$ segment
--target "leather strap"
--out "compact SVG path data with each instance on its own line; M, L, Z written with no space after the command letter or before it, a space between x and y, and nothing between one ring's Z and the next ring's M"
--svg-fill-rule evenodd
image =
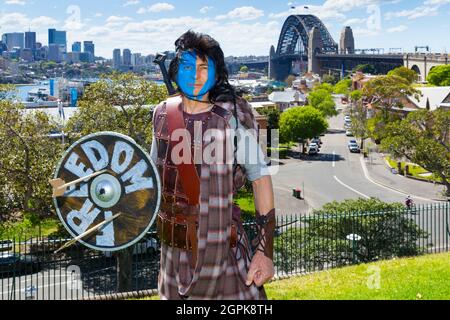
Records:
M182 163L177 165L177 167L183 188L188 200L189 205L199 205L200 189L200 181L194 162L192 161L191 148L190 144L182 150L189 150L190 163ZM171 149L179 142L172 140L172 133L177 129L186 129L183 116L183 112L181 106L181 99L178 95L177 97L169 98L166 103L169 134ZM184 143L188 142L185 130L183 138Z

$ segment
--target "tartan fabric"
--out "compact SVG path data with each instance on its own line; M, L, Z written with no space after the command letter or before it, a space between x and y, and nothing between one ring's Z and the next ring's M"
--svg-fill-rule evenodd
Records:
M251 258L251 251L249 243L240 221L238 223L238 246L230 249L230 237L233 206L233 192L240 188L239 184L243 183L242 172L238 182L233 175L232 162L225 163L201 164L200 187L200 205L198 211L199 216L197 264L195 268L191 267L192 252L172 247L162 244L161 250L160 271L158 279L158 288L161 299L180 300L180 299L257 300L267 298L263 287L258 288L253 284L247 288L245 283ZM213 107L208 118L204 123L205 129L219 129L223 134L219 137L215 135L214 140L210 137L203 144L203 150L211 143L223 143L224 158L229 156L227 148L225 131L229 126L229 121L234 107L233 103L220 103ZM248 115L249 106L245 101L241 98L238 102L238 110L239 119L246 121L246 127L251 126L256 129L253 114ZM155 109L154 124L155 131L167 127L164 103ZM164 163L167 159L161 159L158 153L158 163Z

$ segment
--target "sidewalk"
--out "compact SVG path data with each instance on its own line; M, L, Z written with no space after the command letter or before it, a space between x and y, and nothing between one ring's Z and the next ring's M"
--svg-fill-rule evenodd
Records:
M446 188L442 185L410 179L400 175L392 173L383 157L383 154L376 152L371 152L368 159L367 157L364 162L371 177L374 181L398 191L402 193L429 199L435 201L446 201L446 200L442 193Z

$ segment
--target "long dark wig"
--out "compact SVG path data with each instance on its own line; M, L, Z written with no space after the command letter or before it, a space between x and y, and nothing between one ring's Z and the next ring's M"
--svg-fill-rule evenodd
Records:
M175 81L178 70L180 58L183 51L191 50L195 50L198 55L203 59L207 57L211 58L214 61L216 68L217 81L215 86L210 90L209 95L210 103L229 101L235 101L238 96L234 87L229 84L228 77L229 76L225 61L224 54L218 42L208 35L194 32L189 30L176 40L175 44L176 50L176 57L171 61L169 69L169 76L171 81Z

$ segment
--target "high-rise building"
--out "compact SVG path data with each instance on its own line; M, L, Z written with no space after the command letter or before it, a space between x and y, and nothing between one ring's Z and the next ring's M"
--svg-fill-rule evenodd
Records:
M58 31L55 29L48 29L48 34L49 44L49 48L51 44L58 44L61 48L63 52L66 52L67 50L67 44L66 31Z
M26 49L30 49L34 52L36 49L36 32L34 32L28 31L30 32L25 32L25 47Z
M1 41L0 42L0 54L1 56L2 52L7 51L7 47L6 44Z
M18 48L23 49L24 47L24 33L20 33L14 32L16 33L7 33L3 34L2 38L2 42L6 44L8 50L12 50L14 48Z
M88 53L90 57L89 58L89 62L94 62L95 60L95 46L93 42L94 41L84 41L84 53Z
M127 66L131 66L131 51L128 49L124 49L123 52L123 65Z
M74 42L72 45L72 52L81 52L81 42Z
M133 53L131 57L131 65L134 66L138 66L142 65L141 53Z
M114 49L113 54L113 66L116 70L117 69L120 67L121 63L121 50L119 49Z
M48 60L56 62L60 62L61 60L61 45L59 44L53 43L49 45L48 54Z

